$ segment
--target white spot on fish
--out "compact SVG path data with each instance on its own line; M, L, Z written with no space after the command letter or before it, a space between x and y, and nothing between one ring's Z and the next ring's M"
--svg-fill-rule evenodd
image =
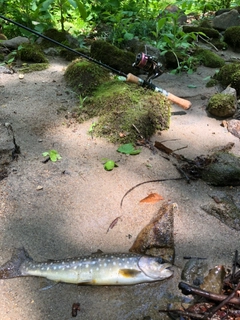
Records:
M88 268L90 266L87 264L86 263L85 268Z
M77 268L77 266L74 266L73 269L76 270ZM63 270L64 270L64 269L63 268Z
M66 264L64 263L66 262L62 261L62 265Z
M116 263L117 262L113 261L113 265L116 265Z
M119 266L121 266L122 265L120 261Z
M55 266L52 268L55 270L58 268ZM43 269L44 269L44 268L43 267Z
M108 266L107 265L107 263L104 263L104 267Z

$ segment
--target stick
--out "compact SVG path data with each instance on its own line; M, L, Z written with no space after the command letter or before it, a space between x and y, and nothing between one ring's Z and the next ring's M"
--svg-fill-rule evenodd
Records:
M127 76L126 81L128 82L135 83L139 85L144 87L144 86L149 88L153 90L154 91L159 92L170 100L174 103L175 103L181 107L186 110L190 108L191 106L191 102L189 101L176 96L159 87L158 87L151 83L147 82L140 78L130 73Z

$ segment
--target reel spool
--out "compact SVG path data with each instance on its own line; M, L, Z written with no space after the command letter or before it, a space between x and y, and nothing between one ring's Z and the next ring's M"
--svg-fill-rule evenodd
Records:
M162 64L158 62L151 56L144 53L139 53L136 57L136 59L132 66L142 70L149 73L148 74L147 81L151 82L154 79L163 74L163 70L161 69L162 65Z

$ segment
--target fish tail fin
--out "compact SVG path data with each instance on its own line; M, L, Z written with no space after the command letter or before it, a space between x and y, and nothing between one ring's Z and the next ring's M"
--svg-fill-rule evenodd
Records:
M32 260L31 259L28 254L24 248L18 248L20 249L15 249L14 253L12 255L11 259L4 264L0 267L0 279L7 279L24 276L21 271L21 266L24 262L28 261Z

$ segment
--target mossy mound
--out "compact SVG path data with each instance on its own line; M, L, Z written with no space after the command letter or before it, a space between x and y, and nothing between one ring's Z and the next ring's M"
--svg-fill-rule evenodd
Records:
M56 29L53 28L46 30L44 33L45 36L56 41L72 48L78 47L77 46L78 44L77 40L72 37L68 32L64 31L60 31ZM39 42L43 48L46 48L58 46L58 45L46 39L42 38L38 40L40 41Z
M233 116L236 111L236 103L235 98L232 94L227 94L217 93L211 97L208 103L207 110L209 113L215 116L220 118L224 118Z
M207 37L212 38L216 38L216 39L220 38L220 35L218 31L212 28L201 27L199 26L186 25L184 26L183 27L183 31L186 33L196 32L200 32L204 33Z
M73 49L78 52L80 53L78 54L73 52L66 49L61 49L60 52L60 56L66 60L68 61L72 61L78 58L79 58L81 53L85 55L90 56L90 53L88 49L82 48L75 48L77 49Z
M224 59L223 59L216 54L211 51L206 49L199 48L195 51L194 55L204 66L212 68L216 68L221 67L225 65L225 63Z
M223 66L219 71L219 72L214 75L214 78L217 80L225 87L231 84L231 87L235 89L236 89L237 94L239 97L240 93L240 63L231 63Z
M92 117L99 116L98 122L94 129L94 133L98 136L104 137L114 143L122 143L135 142L140 139L139 133L133 126L134 124L144 138L149 138L158 130L163 130L168 129L169 125L171 104L165 97L160 94L147 89L130 84L124 83L117 80L112 80L99 86L92 98L86 100L83 108L81 108L79 115L79 121L83 121Z
M31 63L33 64L29 64L23 65L20 69L19 67L18 71L24 73L28 73L36 71L41 71L47 69L49 67L49 63Z
M102 83L110 79L109 72L103 68L94 63L81 59L77 59L71 63L67 68L64 75L67 83L70 87L72 87L75 92L84 96L88 95L98 87Z
M136 69L133 69L132 65L136 58L135 54L120 49L112 45L105 41L100 40L98 41L94 41L91 46L91 57L117 70L121 71L125 73L130 73L134 71L135 75L136 73Z
M21 48L17 50L17 58L23 61L29 62L40 63L48 63L48 61L44 54L42 50L38 45L29 43L23 43L21 46Z
M240 26L234 26L227 28L224 34L224 40L225 42L233 47L233 50L239 51L240 49Z

